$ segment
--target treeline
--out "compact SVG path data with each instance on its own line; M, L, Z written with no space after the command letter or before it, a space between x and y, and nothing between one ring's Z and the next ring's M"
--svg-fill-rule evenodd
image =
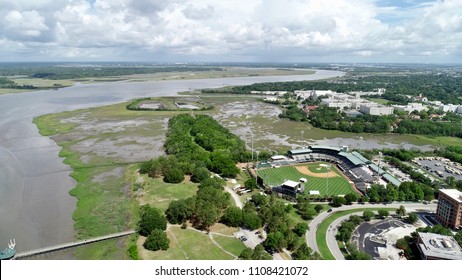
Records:
M225 69L221 67L193 66L140 66L108 65L96 66L98 65L78 66L69 65L63 66L29 64L23 65L20 64L16 65L0 65L0 76L5 76L24 75L35 78L43 78L55 80L64 79L77 79L95 77L101 77L120 76L138 74L146 74L168 72L210 71L222 71Z
M457 162L462 164L462 147L456 146L449 146L441 150L437 150L436 153L439 156L447 158L451 160L452 161Z
M436 190L430 186L416 182L404 182L398 187L397 187L389 183L385 189L383 186L373 184L366 192L370 202L376 203L383 202L388 203L394 201L429 201L435 198L435 194Z
M0 77L0 88L19 89L32 89L37 88L32 85L19 85L15 82L12 80L5 77Z

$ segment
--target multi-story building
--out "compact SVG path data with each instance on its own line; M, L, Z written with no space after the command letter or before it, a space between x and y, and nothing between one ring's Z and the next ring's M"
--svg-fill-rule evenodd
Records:
M444 226L453 228L457 229L462 227L462 192L455 189L442 189L439 191L438 206L437 204L436 218L439 223Z
M407 105L394 105L393 107L398 111L403 111L408 112L419 111L428 110L428 107L422 104L418 103L410 103Z

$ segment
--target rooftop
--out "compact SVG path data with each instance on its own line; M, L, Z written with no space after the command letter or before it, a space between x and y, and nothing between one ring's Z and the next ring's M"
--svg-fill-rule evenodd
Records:
M418 232L419 236L421 240L418 245L421 252L427 257L432 258L445 259L458 260L462 260L462 249L453 237L430 233L426 233Z
M295 188L298 187L300 183L298 182L293 181L289 180L286 181L281 185L286 186L291 188Z
M462 203L462 192L461 192L456 189L440 189L440 193L441 192L452 198L458 202L458 203Z
M346 158L355 165L359 165L367 163L365 162L361 159L354 155L350 153L344 152L340 152L339 155L344 157Z
M398 187L399 185L400 187L401 182L402 181L400 181L393 176L387 173L386 172L383 176L385 179L386 180L390 183Z

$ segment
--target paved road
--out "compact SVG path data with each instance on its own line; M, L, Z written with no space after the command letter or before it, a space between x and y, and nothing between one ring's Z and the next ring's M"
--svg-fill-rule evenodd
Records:
M407 212L426 211L435 212L437 204L433 203L428 204L418 203L394 203L386 205L380 204L356 204L347 206L343 206L338 208L333 208L331 213L324 212L320 214L312 220L309 226L310 230L306 233L306 239L307 245L315 251L320 252L316 242L316 231L319 226L327 217L336 212L353 209L374 208L382 208L384 207L397 208L402 205L405 206ZM326 236L328 246L336 258L343 259L343 256L338 248L335 238L336 231L330 227ZM332 226L338 226L344 218L340 218L333 222Z
M235 205L241 209L243 208L243 204L240 200L239 196L231 189L229 187L225 187L225 190L231 195L235 202Z

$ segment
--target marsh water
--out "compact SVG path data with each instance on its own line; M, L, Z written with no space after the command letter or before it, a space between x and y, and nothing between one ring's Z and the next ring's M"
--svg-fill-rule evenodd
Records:
M18 252L69 242L75 239L72 216L76 206L76 199L68 194L75 185L75 181L70 177L71 170L58 155L60 147L48 137L41 136L32 121L33 117L45 114L99 106L116 103L139 97L154 96L173 96L179 92L204 88L215 88L231 85L244 85L259 82L269 82L324 79L343 75L343 72L319 70L315 74L311 75L253 77L142 82L119 82L88 84L79 84L64 89L0 95L0 248L5 247L10 238L15 238Z

